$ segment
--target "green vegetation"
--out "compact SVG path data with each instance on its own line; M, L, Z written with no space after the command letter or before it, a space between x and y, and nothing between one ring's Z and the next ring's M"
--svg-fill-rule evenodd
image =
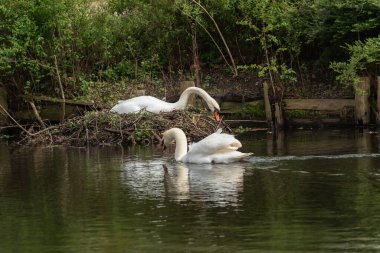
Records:
M347 45L347 48L350 54L349 60L345 62L332 62L331 67L339 73L337 78L343 83L352 85L356 88L360 81L359 74L365 72L370 75L376 73L376 66L378 67L380 64L380 36L376 38L370 38L364 41L357 41L351 45Z
M358 76L367 70L378 71L379 57L380 3L376 0L283 0L279 1L261 0L227 0L215 1L173 0L2 0L0 6L0 82L16 93L42 94L60 97L63 90L67 98L90 95L102 85L129 87L133 83L148 83L160 89L169 82L181 78L196 77L199 70L221 70L234 76L242 69L248 69L251 73L267 80L275 85L275 96L282 97L287 84L304 83L313 72L324 73L330 65L340 74L339 79L347 84L355 83ZM118 100L117 96L109 100Z
M246 105L242 107L237 108L236 110L232 110L233 113L229 114L231 115L226 115L226 119L243 119L241 118L248 119L265 119L266 115L265 114L265 106L263 101L259 101L258 103L253 105L253 104Z
M286 112L286 116L290 118L325 118L334 113L323 112L321 111L309 110L295 109L293 110L287 110Z

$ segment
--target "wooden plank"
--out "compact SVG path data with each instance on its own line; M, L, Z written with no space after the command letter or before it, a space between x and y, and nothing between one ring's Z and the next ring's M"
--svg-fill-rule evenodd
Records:
M22 95L19 95L19 97L27 99L35 100L40 101L50 102L55 103L61 103L66 102L64 103L69 104L81 106L94 106L95 104L94 102L90 101L83 101L67 100L67 98L64 102L64 100L59 98L55 98L44 96L23 95Z
M361 125L368 125L370 120L370 108L369 104L370 84L370 78L368 77L361 77L361 80L359 86L358 84L358 89L355 94L355 118L356 124Z
M270 102L269 95L269 87L267 83L268 82L264 82L263 87L264 102L265 108L266 118L268 126L272 126L272 114Z
M346 107L354 107L355 105L355 100L353 99L284 99L285 106L285 110L306 110L329 111L338 111L342 110Z
M284 126L284 121L282 107L277 101L275 104L275 111L276 127L278 129L282 129Z

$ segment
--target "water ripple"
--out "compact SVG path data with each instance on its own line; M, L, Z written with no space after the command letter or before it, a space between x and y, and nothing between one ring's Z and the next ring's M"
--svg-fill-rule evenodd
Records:
M380 153L369 153L367 154L354 154L332 155L318 155L296 156L275 156L271 157L261 156L256 156L249 159L248 161L254 163L264 163L280 161L307 160L318 159L339 159L360 158L367 158L365 157L373 158L380 157Z

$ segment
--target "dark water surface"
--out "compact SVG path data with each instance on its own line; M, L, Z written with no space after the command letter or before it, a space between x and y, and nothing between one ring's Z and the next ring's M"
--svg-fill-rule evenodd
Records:
M27 148L0 143L0 253L15 252L380 252L380 133L329 130L314 132L294 132L273 141L271 135L254 133L240 136L245 151L255 152L255 156L249 162L226 165L187 165L175 163L169 152L164 153L152 147L116 148L91 148L47 147Z

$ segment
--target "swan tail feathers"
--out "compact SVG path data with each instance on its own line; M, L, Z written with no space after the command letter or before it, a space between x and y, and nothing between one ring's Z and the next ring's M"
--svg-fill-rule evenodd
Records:
M240 161L245 159L246 158L250 157L250 156L254 154L252 153L241 153L240 155L235 157L230 160L235 161Z
M233 148L237 149L242 147L242 145L240 141L237 140L233 142L229 145L232 149Z
M242 153L238 151L229 151L231 152L223 153L217 153L210 156L210 158L211 162L216 163L227 163L240 161L245 159L252 155L254 153Z

